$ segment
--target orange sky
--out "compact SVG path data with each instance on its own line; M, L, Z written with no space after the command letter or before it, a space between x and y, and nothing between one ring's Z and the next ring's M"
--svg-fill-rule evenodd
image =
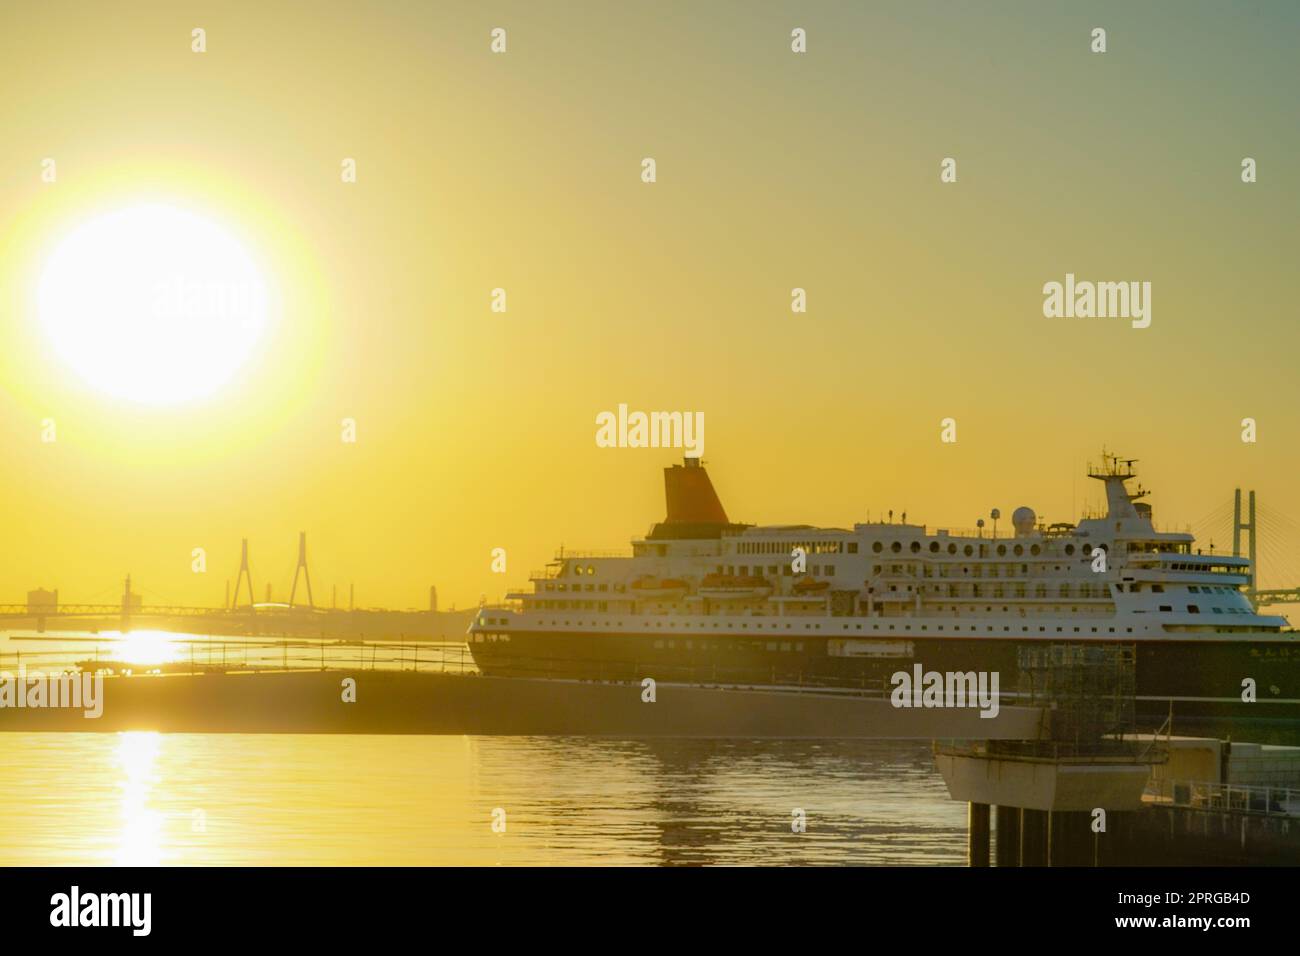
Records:
M152 3L121 11L54 3L5 11L0 43L8 93L0 102L0 426L6 547L0 550L0 600L46 585L77 601L115 597L128 570L147 599L216 604L237 567L240 536L251 538L254 581L287 596L299 529L308 531L317 600L355 581L360 604L421 607L435 582L445 605L498 596L564 546L618 549L662 516L661 468L679 457L672 450L597 448L595 415L618 407L704 412L710 470L732 520L846 525L891 508L918 522L966 527L993 508L1029 504L1048 520L1068 520L1093 492L1081 473L1103 444L1138 458L1160 523L1181 527L1219 509L1242 484L1279 513L1294 512L1300 455L1294 324L1296 237L1295 13L1281 4L1246 15L1216 6L1102 4L1085 11L1022 3L982 11L936 4L827 4L802 12L777 3L631 7L579 2L543 12L527 4L281 5ZM51 347L34 290L58 242L99 213L148 202L178 204L222 225L258 263L275 295L275 314L256 355L207 399L142 404L111 397L76 375ZM1153 322L1141 331L1120 320L1043 318L1041 287L1065 276L1153 283ZM1089 53L1089 30L1108 28L1109 52ZM508 28L507 53L488 51L492 27ZM793 26L808 30L808 54L789 51ZM943 157L958 159L958 182L938 182ZM491 548L507 549L507 574L489 572ZM791 288L807 289L808 313L790 313ZM1244 156L1258 159L1259 182L1240 182ZM958 443L939 442L944 417L957 419ZM1246 416L1259 421L1258 443L1239 440ZM192 548L207 549L208 573L192 573ZM641 182L642 158L656 158L658 182ZM508 312L490 311L492 289L507 289ZM191 52L193 27L207 29L207 53ZM357 442L340 441L341 419L356 419ZM343 158L357 159L357 182L340 181ZM42 159L57 160L57 181L42 182Z

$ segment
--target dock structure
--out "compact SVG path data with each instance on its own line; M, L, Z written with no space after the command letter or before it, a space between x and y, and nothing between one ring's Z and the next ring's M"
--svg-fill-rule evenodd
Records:
M1019 649L1019 691L1021 700L1045 709L1050 716L1044 740L935 743L935 760L953 798L969 803L968 860L973 867L991 865L991 816L996 820L998 866L1058 865L1097 862L1097 836L1108 814L1139 809L1152 766L1164 758L1157 739L1142 741L1126 735L1135 727L1135 655L1132 645L1053 644Z
M538 661L535 676L492 677L480 674L465 646L427 642L249 641L190 642L188 654L166 664L140 665L83 652L30 652L15 660L0 659L0 671L55 674L73 672L103 677L103 711L93 720L69 709L0 708L0 730L323 733L534 735L582 735L624 737L911 739L978 736L1018 741L1037 736L1045 722L1041 709L1006 703L990 719L974 708L895 708L887 692L817 687L679 683L646 664L643 679L563 679L548 675L545 661Z
M1155 734L1134 733L1131 647L1058 645L1021 651L1021 698L1050 712L1047 738L1033 741L935 742L934 759L953 799L968 802L968 862L970 866L1247 865L1300 863L1300 748L1233 743L1212 738L1174 737L1168 724Z

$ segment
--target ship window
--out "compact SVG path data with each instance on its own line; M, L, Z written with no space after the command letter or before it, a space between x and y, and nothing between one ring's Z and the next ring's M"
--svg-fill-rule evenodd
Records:
M1199 606L1194 604L1188 604L1187 609L1189 613L1197 614L1201 613L1200 612Z
M1065 551L1066 555L1073 555L1075 550L1075 549L1073 544L1066 544Z
M1173 608L1169 605L1159 605L1159 611L1164 612L1171 612Z
M1164 589L1163 585L1157 584L1153 584L1151 587L1152 592L1159 593L1163 593Z
M1189 586L1188 590L1190 594L1191 593L1199 593L1199 588L1196 586Z
M1218 607L1214 607L1211 611L1215 614L1223 614L1223 609Z
M858 552L858 547L857 542L849 542L847 546L848 552L855 554Z
M955 543L949 543L947 550L950 555L955 555L957 549Z
M902 544L898 541L894 541L891 545L891 551L895 553L901 552Z
M882 543L878 541L872 544L872 549L873 553L880 553L882 549Z

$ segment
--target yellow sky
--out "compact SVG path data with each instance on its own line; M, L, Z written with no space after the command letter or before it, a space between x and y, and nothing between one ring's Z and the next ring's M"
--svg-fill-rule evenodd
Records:
M0 39L7 93L0 100L0 425L6 548L0 549L0 596L16 601L29 586L58 586L69 599L113 596L128 569L148 599L216 604L237 567L240 536L250 537L255 583L287 593L299 529L308 531L317 599L354 581L362 604L421 607L435 582L446 605L497 596L564 546L617 549L662 516L661 469L675 452L596 447L595 415L618 407L704 412L707 462L732 520L846 525L892 507L926 523L967 527L991 508L1029 504L1049 520L1068 520L1091 493L1081 469L1103 443L1138 458L1160 522L1183 526L1216 509L1242 484L1281 513L1293 512L1300 451L1296 406L1295 229L1294 19L1281 6L1242 18L1208 4L1192 19L1115 3L1086 13L1019 4L981 12L936 4L829 4L799 14L778 3L686 5L385 4L153 4L84 9L67 3L5 9ZM58 239L100 212L152 200L178 204L218 221L257 259L278 299L261 351L221 391L195 403L138 405L90 389L49 348L33 288ZM1124 320L1045 320L1041 287L1065 276L1153 283L1152 327L1133 331ZM1110 31L1110 51L1089 54L1087 33L1099 16ZM958 182L939 184L939 160L957 157ZM791 27L808 29L809 53L789 52ZM508 28L508 53L488 52L492 27ZM489 573L491 548L507 548L508 574ZM1260 182L1239 181L1243 156L1258 158ZM808 314L789 311L794 286L808 289ZM939 442L942 418L958 420L958 443ZM192 548L207 549L208 573L191 573ZM491 289L507 289L508 312L490 312ZM1259 421L1258 443L1239 440L1246 416ZM657 159L658 182L640 181L642 158ZM207 53L191 52L192 28L207 30ZM356 419L357 442L340 441L341 419ZM357 183L340 181L345 157L357 160ZM57 182L41 181L44 158L57 160Z

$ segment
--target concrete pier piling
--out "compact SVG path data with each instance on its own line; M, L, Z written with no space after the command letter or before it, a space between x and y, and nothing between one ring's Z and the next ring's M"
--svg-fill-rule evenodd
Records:
M990 805L971 801L968 806L968 865L972 867L986 867L990 865Z
M996 850L995 861L998 867L1014 867L1020 864L1020 814L1017 808L1000 805L996 807L995 820L996 827L995 846Z

